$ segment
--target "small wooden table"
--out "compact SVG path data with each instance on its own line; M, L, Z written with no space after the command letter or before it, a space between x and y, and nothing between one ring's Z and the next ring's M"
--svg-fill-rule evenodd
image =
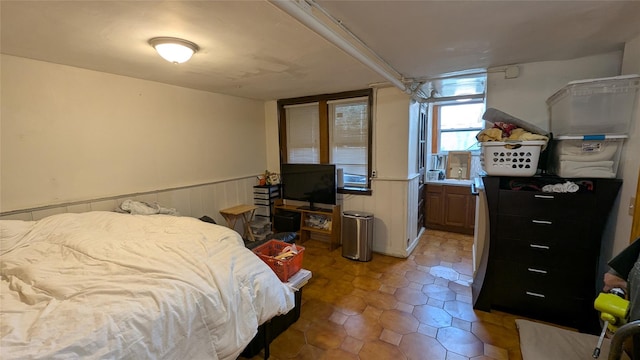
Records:
M233 207L221 210L220 211L221 214L225 219L227 221L228 227L235 230L235 226L238 219L242 219L244 227L244 231L243 238L248 237L251 241L255 241L255 238L251 230L250 224L253 218L257 206L253 205L238 205Z

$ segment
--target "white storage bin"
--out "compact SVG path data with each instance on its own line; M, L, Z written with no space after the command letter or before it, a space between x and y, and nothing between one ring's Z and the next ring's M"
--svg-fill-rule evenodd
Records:
M624 141L628 137L624 135L611 135L598 137L560 136L552 141L547 171L558 176L566 178L615 178L617 175L617 171Z
M260 234L254 234L254 238L257 242L258 241L266 240L268 236L272 235L272 232L270 231L265 232Z
M482 168L488 175L503 176L521 176L525 177L535 175L538 165L541 149L545 145L545 141L515 141L513 142L485 142L481 143L481 156L480 160Z
M250 225L252 232L254 235L259 234L263 234L270 231L271 229L271 222L265 220L259 219L255 219L257 220L252 221Z
M638 90L640 86L640 74L570 82L569 84L547 99L550 119L550 128L555 137L562 136L601 135L628 134L632 118Z

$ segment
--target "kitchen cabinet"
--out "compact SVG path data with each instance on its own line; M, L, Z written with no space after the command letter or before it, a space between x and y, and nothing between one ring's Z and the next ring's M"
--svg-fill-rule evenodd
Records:
M442 185L430 183L426 185L425 205L426 217L426 227L432 229L468 234L473 234L475 221L475 196L472 195L469 186Z
M472 292L474 308L485 311L497 309L511 313L578 329L583 332L598 333L601 327L593 303L598 293L596 288L602 234L611 208L621 185L621 179L564 179L553 177L516 178L487 176L483 178L489 213L489 237L484 246L481 263L473 281ZM580 185L580 191L573 193L553 193L540 191L543 184L562 183L572 180Z

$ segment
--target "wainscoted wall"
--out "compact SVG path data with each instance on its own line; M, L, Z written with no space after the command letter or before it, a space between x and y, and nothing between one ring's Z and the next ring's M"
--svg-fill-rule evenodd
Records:
M358 210L374 213L374 224L373 251L397 257L408 257L417 244L418 237L417 230L417 214L415 210L417 203L418 176L411 179L373 179L372 184L372 191L376 196L342 195L342 205L343 211Z
M143 201L149 203L157 203L163 207L176 209L182 216L201 217L206 215L212 218L219 224L225 225L226 223L218 210L241 204L253 204L253 187L256 183L256 176L188 187L135 194L130 194L114 197L97 199L30 209L1 213L0 220L38 220L51 215L63 213L78 213L92 211L113 211L124 201L128 199ZM236 230L242 233L241 224L237 224Z

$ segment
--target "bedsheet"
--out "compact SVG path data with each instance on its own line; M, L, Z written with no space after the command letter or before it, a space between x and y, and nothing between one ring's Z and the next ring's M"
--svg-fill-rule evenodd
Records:
M239 234L225 227L203 222L193 218L162 215L134 215L105 212L54 215L38 221L0 221L0 357L4 359L201 359L235 359L256 334L258 325L277 315L286 313L295 306L293 290L282 284L268 266L244 246Z

